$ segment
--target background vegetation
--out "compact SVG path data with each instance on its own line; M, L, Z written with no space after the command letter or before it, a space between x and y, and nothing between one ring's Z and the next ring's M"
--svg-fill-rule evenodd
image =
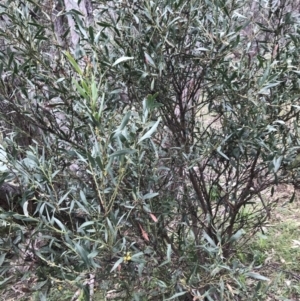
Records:
M299 43L299 5L297 1L235 1L169 0L52 2L48 1L16 1L1 3L0 101L2 126L0 195L1 207L1 285L21 294L36 292L36 300L57 299L56 294L67 300L232 300L264 300L271 285L261 268L266 262L265 247L269 242L263 236L275 207L282 198L277 188L288 187L288 202L294 202L299 181ZM263 233L250 247L248 242L258 232ZM297 297L299 288L288 292ZM79 289L72 294L74 286Z

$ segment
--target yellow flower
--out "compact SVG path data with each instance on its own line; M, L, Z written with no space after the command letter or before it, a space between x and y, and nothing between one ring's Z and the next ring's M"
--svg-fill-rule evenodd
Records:
M123 258L124 262L126 263L131 260L131 252L126 252L125 256Z

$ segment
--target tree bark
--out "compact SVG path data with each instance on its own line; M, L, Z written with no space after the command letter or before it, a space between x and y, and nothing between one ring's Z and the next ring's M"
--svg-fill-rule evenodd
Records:
M93 19L92 10L92 4L90 0L82 0L78 6L78 1L74 0L64 0L65 8L66 12L70 13L67 15L68 23L70 29L71 41L71 48L75 48L79 41L79 36L77 32L76 31L76 24L71 12L73 10L79 11L83 16L82 21L88 26L92 23Z

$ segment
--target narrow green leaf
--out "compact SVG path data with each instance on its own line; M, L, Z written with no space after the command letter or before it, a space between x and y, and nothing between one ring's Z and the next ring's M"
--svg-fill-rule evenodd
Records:
M59 205L64 201L71 191L70 189L66 194L65 193L61 199L60 197L60 201L59 199L58 205Z
M90 163L93 168L96 166L95 158L94 158L88 153L86 154L88 159Z
M66 227L63 225L61 221L54 217L53 218L53 219L55 222L59 227L62 231L66 231Z
M97 101L98 97L98 91L95 80L93 77L91 87L92 97L92 101L95 102Z
M88 258L91 259L95 257L100 253L96 251L92 251L89 255L88 253Z
M9 277L4 279L5 280L0 281L0 286L1 286L7 282L13 277L15 276L13 275Z
M283 157L284 156L278 156L280 157L276 158L273 159L274 170L275 174L279 169L280 168Z
M53 174L52 172L51 178L54 179L56 175L61 171L59 170L55 171Z
M269 278L266 277L261 275L261 274L251 272L247 272L249 273L246 273L246 276L256 279L265 281L269 281Z
M75 249L77 253L82 259L86 265L89 265L88 252L78 243L75 244Z
M105 22L97 22L97 24L105 28L108 27L113 27L112 24Z
M216 247L216 244L215 243L205 231L203 233L203 237L208 241L211 246Z
M157 128L159 123L160 123L160 117L153 125L150 130L139 139L138 144L142 142L144 140L151 137L151 135L155 132Z
M94 35L93 27L91 26L89 26L88 30L89 32L90 40L92 44L93 44L95 40Z
M186 294L188 292L186 291L182 292L180 292L175 294L171 297L167 299L164 299L165 301L170 300L172 300L180 296L182 296Z
M171 244L168 244L167 251L167 259L170 263L171 260L171 256L172 250Z
M75 152L81 161L87 163L87 161L85 157L81 154L79 152L75 151Z
M35 283L35 284L32 288L32 290L38 291L47 283L49 279L46 279L46 280L39 282Z
M121 149L123 150L119 150L115 152L109 156L111 158L125 155L132 154L136 152L136 150L128 149Z
M270 88L272 88L277 86L282 82L277 82L275 83L268 83L264 86L263 87L258 93L261 94L267 94Z
M1 267L5 259L6 253L4 253L0 255L0 265Z
M229 242L234 242L238 240L242 235L246 233L244 229L239 229L241 230L238 230L235 234L230 237Z
M114 265L110 272L113 272L124 260L122 256L120 259L119 257L119 259Z
M95 43L98 43L101 35L101 31L100 31L96 34L95 39Z
M121 124L116 130L116 132L121 132L125 127L128 123L130 119L131 115L131 111L128 111L123 118Z
M170 262L171 261L167 260L165 261L158 266L161 267L170 263Z
M156 68L156 66L153 60L150 56L150 55L145 52L144 54L145 56L146 63L151 65L152 66Z
M144 252L139 252L131 256L131 260L134 261L140 261L140 257L144 255Z
M28 217L29 216L28 209L28 201L25 201L22 206L23 212L24 212L24 216Z
M209 51L209 49L203 47L199 47L199 48L194 49L197 51Z
M223 157L229 161L230 161L230 160L227 155L224 154L221 150L221 146L220 146L216 149L219 154Z
M82 97L86 99L88 99L88 95L84 89L79 85L77 81L73 79L73 82L77 89L77 90Z
M103 166L102 160L101 160L100 156L96 156L95 160L98 166L102 171L104 167Z
M84 92L85 94L90 96L91 92L90 94L89 84L84 80L81 80L81 84L83 89L84 89Z
M86 227L94 224L94 221L86 221L88 222L84 222L78 229L82 229Z
M128 57L124 56L120 58L115 61L112 66L115 66L120 63L123 62L134 59L134 57Z
M144 200L153 198L157 196L158 195L160 194L158 193L149 193L145 195L141 198Z
M107 223L110 231L114 238L115 238L116 234L116 230L113 226L110 220L110 219L107 218Z
M67 58L73 67L76 72L80 75L82 76L83 74L83 72L79 66L76 62L75 60L68 51L65 51L64 53Z

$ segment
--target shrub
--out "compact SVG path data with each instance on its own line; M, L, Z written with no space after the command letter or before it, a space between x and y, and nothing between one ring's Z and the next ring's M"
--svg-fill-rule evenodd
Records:
M251 267L245 268L233 255L237 248L241 253L243 244L266 223L277 201L274 187L281 183L298 184L298 129L299 107L296 103L299 89L298 52L299 45L298 16L293 13L293 4L277 2L270 6L262 2L251 5L253 14L247 10L251 4L238 1L142 1L94 3L94 25L87 25L82 14L72 9L65 15L73 17L79 41L73 49L57 44L53 24L40 18L47 13L48 6L12 1L3 6L1 73L0 95L5 131L3 135L4 167L2 182L16 182L18 200L9 196L2 199L2 220L12 224L19 239L13 241L9 230L3 241L3 262L8 263L8 249L14 248L13 253L24 258L23 251L30 249L40 269L50 275L47 279L68 279L83 284L86 273L96 273L102 291L113 289L121 291L108 297L141 300L174 299L181 300L205 297L209 300L232 300L247 290L246 277L266 280ZM3 274L9 281L9 271L4 267ZM63 37L68 41L68 30Z

